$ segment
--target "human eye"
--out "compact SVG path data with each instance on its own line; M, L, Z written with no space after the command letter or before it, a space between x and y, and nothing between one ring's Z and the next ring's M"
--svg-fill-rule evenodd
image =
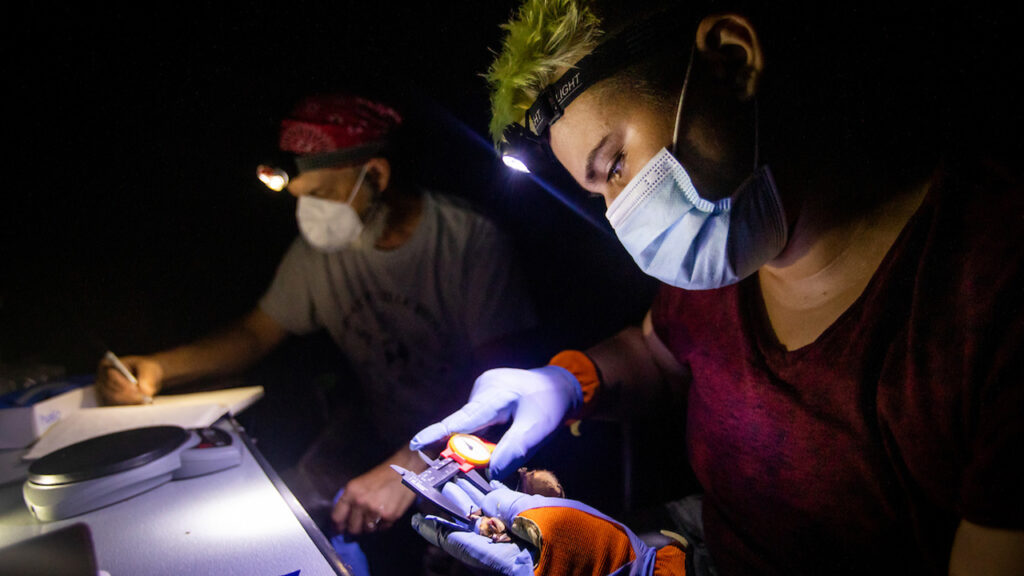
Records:
M619 151L613 158L606 177L606 182L610 183L621 176L624 166L624 161L625 155L623 152Z

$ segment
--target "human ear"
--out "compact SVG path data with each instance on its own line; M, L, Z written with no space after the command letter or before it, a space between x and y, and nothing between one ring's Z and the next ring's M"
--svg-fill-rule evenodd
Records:
M736 14L716 14L705 17L698 26L696 37L696 49L709 65L716 77L733 87L737 97L743 100L749 99L756 93L757 85L764 67L763 52L754 27L746 17Z
M375 186L378 191L382 191L386 190L390 181L391 168L390 163L386 158L380 157L370 159L367 163L367 178Z

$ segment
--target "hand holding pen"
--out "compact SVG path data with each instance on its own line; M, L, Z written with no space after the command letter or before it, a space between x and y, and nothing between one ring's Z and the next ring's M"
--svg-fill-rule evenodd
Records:
M151 403L159 382L162 371L157 363L144 357L128 357L123 361L112 352L108 350L104 355L100 365L97 377L97 391L107 404L126 404ZM114 376L111 372L116 372L118 376ZM130 369L129 364L135 371Z

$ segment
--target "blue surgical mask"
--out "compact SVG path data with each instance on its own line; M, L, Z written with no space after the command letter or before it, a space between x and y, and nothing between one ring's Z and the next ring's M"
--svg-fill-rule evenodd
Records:
M783 209L771 172L767 166L761 166L729 197L713 202L702 197L684 168L667 149L662 149L644 167L609 206L606 215L622 244L645 273L673 286L691 290L711 289L733 284L750 275L781 252L787 240L787 229Z

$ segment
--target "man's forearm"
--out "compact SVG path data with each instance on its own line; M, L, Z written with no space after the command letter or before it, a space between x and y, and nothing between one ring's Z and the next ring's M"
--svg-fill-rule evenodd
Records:
M223 329L194 342L154 354L150 357L159 362L164 372L163 385L167 387L208 377L238 373L253 365L283 340L287 333L260 311L256 311Z

